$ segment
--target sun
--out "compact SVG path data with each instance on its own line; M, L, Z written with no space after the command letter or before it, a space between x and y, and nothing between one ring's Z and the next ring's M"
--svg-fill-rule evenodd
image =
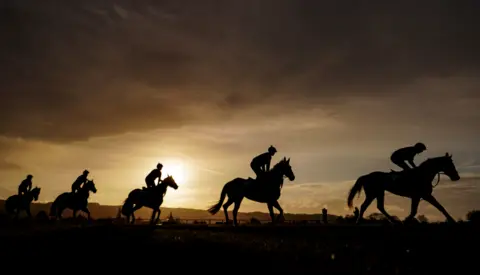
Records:
M162 171L162 179L170 175L172 176L176 183L180 185L186 183L188 180L188 170L185 164L185 163L180 160L169 159L163 162L162 161L163 166Z

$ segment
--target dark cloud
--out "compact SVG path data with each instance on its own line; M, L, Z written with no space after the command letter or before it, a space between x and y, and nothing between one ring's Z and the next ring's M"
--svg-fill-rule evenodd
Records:
M22 146L19 146L18 142L14 140L5 138L0 136L0 171L3 170L3 171L8 170L20 170L22 167L19 165L8 160L8 156L9 157L14 154L16 150L20 148Z
M8 161L1 159L0 160L0 170L17 170L21 169L21 166L17 165L19 164L12 163Z
M51 1L7 1L1 10L0 26L3 41L0 45L0 88L3 97L0 103L0 135L58 141L69 141L98 136L216 121L253 107L276 105L293 109L308 103L327 105L347 96L370 96L393 91L392 86L406 84L425 77L478 76L480 43L477 33L480 21L475 12L480 6L479 1L433 1L390 3L382 1L308 1L142 1L142 5L134 1Z

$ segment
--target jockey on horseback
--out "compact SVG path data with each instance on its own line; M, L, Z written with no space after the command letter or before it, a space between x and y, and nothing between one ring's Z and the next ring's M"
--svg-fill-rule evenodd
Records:
M20 184L18 188L18 195L21 196L25 194L31 190L32 186L32 180L33 176L31 175L27 175L26 179L23 180Z
M268 148L268 152L263 153L257 156L251 161L250 166L256 175L256 180L260 179L259 178L270 170L270 165L272 157L277 151L275 147L271 146Z
M158 163L156 169L154 169L146 176L145 181L147 188L150 188L155 186L155 179L158 178L158 185L161 181L161 177L162 173L161 171L163 167L164 166L160 163Z
M71 187L72 191L70 192L74 194L81 188L82 184L86 183L87 181L87 177L89 173L89 171L88 170L84 170L82 174L75 180Z
M427 149L425 145L423 143L419 142L412 146L401 148L395 151L391 156L391 161L395 164L403 169L404 171L412 169L417 167L413 161L413 160L416 155L421 153ZM412 167L408 167L410 166L406 163L408 162Z

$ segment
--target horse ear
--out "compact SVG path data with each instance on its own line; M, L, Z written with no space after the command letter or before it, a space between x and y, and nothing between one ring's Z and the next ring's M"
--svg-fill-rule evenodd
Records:
M447 151L445 155L447 157L449 157L449 153Z
M288 164L290 161L290 157L287 161Z
M286 157L285 156L283 160L286 161Z

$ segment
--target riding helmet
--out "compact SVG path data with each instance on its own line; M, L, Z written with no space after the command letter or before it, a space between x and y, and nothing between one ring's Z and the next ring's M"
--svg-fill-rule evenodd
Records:
M419 142L415 144L415 148L419 150L423 151L427 149L425 145L423 143Z

